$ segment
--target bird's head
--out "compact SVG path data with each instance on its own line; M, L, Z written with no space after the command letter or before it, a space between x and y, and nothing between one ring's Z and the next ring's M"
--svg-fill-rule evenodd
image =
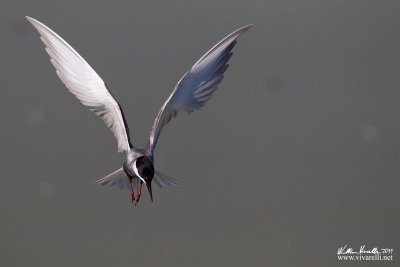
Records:
M134 168L133 168L135 173L139 178L146 186L148 190L151 200L153 201L152 193L152 189L151 185L154 174L154 168L152 160L147 156L139 156L134 163Z

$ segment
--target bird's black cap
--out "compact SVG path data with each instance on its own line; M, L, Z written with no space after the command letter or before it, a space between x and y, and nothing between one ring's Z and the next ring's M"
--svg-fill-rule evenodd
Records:
M154 168L153 163L149 157L145 156L140 156L136 161L136 166L138 170L138 174L146 180L146 184L148 180L150 183L154 175Z

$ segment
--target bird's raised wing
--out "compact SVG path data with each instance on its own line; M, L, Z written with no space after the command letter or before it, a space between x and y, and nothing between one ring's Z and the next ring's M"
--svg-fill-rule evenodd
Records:
M27 16L28 21L34 26L41 36L41 39L46 46L46 50L51 58L51 62L56 69L57 74L68 90L78 98L83 105L87 106L99 116L103 119L107 127L110 128L118 142L118 152L127 151L132 147L130 140L129 130L119 103L114 99L103 81L99 76L91 67L71 46L52 30L40 22Z
M208 100L221 82L228 67L227 63L232 55L232 49L236 43L236 39L243 33L249 29L252 25L247 25L235 31L227 36L213 47L195 63L191 69L179 80L173 91L161 108L154 122L150 135L150 139L148 145L148 149L154 150L156 146L158 138L163 128L171 119L177 115L179 111L185 111L189 114L196 109L200 109Z

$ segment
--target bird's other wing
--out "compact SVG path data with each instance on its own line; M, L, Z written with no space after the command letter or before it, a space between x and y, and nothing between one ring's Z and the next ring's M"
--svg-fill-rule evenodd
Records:
M91 67L69 44L53 31L45 25L31 17L27 17L28 21L34 26L41 36L41 39L46 46L46 50L51 58L51 62L54 66L57 74L68 90L78 98L83 105L87 106L99 116L103 119L107 127L110 128L118 142L118 152L128 151L133 147L130 141L129 130L123 114L122 109L117 101L113 97L100 77Z
M219 42L200 58L192 67L179 81L171 94L161 108L153 124L148 145L148 149L154 151L157 141L162 129L171 119L177 115L179 111L185 111L188 113L201 108L208 100L217 88L224 76L223 76L228 67L228 62L232 54L232 50L238 37L250 28L253 25L247 25L233 32Z
M151 180L161 188L164 187L176 187L181 185L183 183L177 179L173 178L162 173L156 170L155 169L153 180Z

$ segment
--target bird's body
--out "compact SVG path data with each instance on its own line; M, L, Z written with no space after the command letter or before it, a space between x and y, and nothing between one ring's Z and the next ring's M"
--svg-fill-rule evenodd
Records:
M171 94L162 106L155 119L147 146L142 149L137 148L132 145L129 128L121 106L112 95L103 81L84 59L64 40L48 27L33 18L27 17L28 21L34 26L39 33L58 75L69 91L77 97L81 103L88 107L104 120L107 127L111 129L118 143L118 152L125 152L125 159L121 168L107 176L95 182L96 184L131 188L132 202L135 200L137 204L141 194L142 183L146 185L152 200L152 182L161 187L168 187L180 185L179 181L163 174L154 168L154 158L153 153L162 129L168 122L180 112L184 111L188 113L201 108L208 100L218 87L228 66L228 62L232 54L232 50L238 37L252 26L250 25L245 26L233 32L218 43L196 62L192 67L179 81ZM138 189L138 195L135 199L134 188Z

